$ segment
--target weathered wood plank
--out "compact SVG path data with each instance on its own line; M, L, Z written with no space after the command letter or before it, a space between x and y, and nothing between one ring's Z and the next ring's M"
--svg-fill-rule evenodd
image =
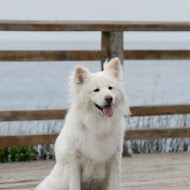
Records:
M125 135L125 140L140 140L145 139L147 140L152 139L171 138L185 138L185 137L189 138L190 136L190 127L181 127L177 128L161 128L141 129L133 129L127 130L126 134ZM28 135L22 135L4 136L0 136L0 147L19 146L32 146L40 144L52 144L56 141L55 140L58 135L58 133L54 133L52 134L48 134Z
M101 49L102 53L101 66L101 70L103 70L103 65L106 59L111 57L110 52L108 47L110 46L110 39L109 41L110 36L110 32L102 32L101 35Z
M96 60L101 60L102 56L101 52L99 51L68 51L35 51L22 51L16 50L14 51L0 51L0 61L69 61L78 61L83 60L87 61Z
M124 190L128 189L133 190L189 190L190 184L190 153L184 152L182 153L168 153L160 154L156 153L152 154L136 154L131 158L122 158L122 166L121 181L119 190ZM6 163L0 164L0 189L4 190L19 189L31 190L35 188L50 172L56 163L53 159L48 161L19 162L11 163Z
M141 129L131 129L127 130L126 134L125 135L125 140L138 140L147 139L145 140L153 139L170 138L185 138L185 137L189 138L190 136L190 127L181 127L177 128L159 128Z
M59 109L55 110L32 110L4 111L0 111L0 121L23 121L42 120L49 120L64 119L67 112L67 110L65 109ZM152 106L139 106L131 107L132 116L150 116L159 115L178 114L189 114L190 112L190 105L156 105Z
M190 161L189 159L190 153L166 153L162 154L156 153L158 154L139 154L135 155L131 158L123 158L122 163L122 170L121 183L120 190L124 190L128 189L133 190L180 190L178 189L184 190L188 190L190 183L189 177Z
M101 68L103 71L103 64L107 58L110 59L115 57L119 57L122 64L123 64L123 48L124 50L123 43L123 32L102 32L101 46L102 48L102 59L101 64L102 62Z
M19 146L34 146L40 144L54 144L56 139L58 135L58 133L54 133L52 134L47 134L29 135L20 135L4 136L0 136L0 147L4 147Z
M145 59L146 60L168 60L185 59L190 59L190 50L128 50L124 51L124 59L128 59L126 60L132 59L137 60L141 60Z
M0 53L0 61L82 61L80 60L89 61L102 61L102 64L108 58L112 58L116 56L121 58L121 60L125 59L130 60L144 60L142 59L149 60L165 60L186 59L190 59L190 50L128 50L124 51L124 55L123 57L122 48L122 43L121 41L119 42L120 46L118 47L115 46L115 49L120 51L116 52L114 51L109 42L108 37L109 32L103 32L102 47L102 51L94 51L90 50L82 51L43 51L32 50L24 51L19 50L9 51L5 51L1 50Z
M23 121L40 120L51 120L64 119L67 112L67 110L63 109L59 109L61 110L32 110L14 111L0 111L0 121Z
M0 23L0 30L7 31L190 31L190 22L145 22L139 21L141 22L133 21L135 22L125 21L26 21L1 20Z
M151 106L139 106L131 107L132 116L148 116L161 115L178 114L189 114L190 112L190 105L155 105Z

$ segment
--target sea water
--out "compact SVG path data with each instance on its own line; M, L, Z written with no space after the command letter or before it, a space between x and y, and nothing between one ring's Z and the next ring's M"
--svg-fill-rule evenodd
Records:
M21 110L53 108L68 108L68 89L69 77L75 66L79 64L89 68L92 73L100 70L100 62L96 61L93 62L75 61L70 62L66 61L60 61L58 62L0 62L0 110ZM137 61L124 61L125 89L128 95L128 98L131 105L158 104L186 104L190 103L190 61L144 61L141 60Z

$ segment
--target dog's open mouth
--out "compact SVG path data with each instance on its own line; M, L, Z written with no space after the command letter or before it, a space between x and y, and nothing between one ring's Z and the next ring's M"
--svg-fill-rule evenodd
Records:
M104 106L102 107L96 104L95 105L98 109L102 111L103 114L107 117L112 117L114 112L112 106L110 105Z

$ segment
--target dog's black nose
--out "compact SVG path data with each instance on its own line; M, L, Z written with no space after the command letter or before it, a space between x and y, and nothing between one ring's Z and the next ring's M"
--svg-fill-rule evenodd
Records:
M110 104L111 103L113 99L112 96L108 95L106 96L105 97L105 101Z

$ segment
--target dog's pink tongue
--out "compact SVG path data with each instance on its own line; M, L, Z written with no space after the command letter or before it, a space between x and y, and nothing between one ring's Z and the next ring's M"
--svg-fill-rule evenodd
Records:
M113 115L113 111L112 107L103 107L103 112L106 117L112 117Z

